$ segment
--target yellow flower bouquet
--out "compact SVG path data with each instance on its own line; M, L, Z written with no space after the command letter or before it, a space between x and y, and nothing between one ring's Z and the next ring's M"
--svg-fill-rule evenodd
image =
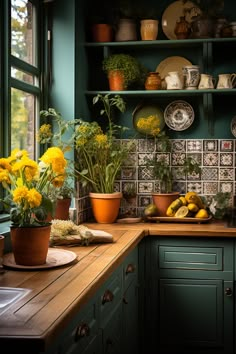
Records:
M48 214L53 212L54 205L51 196L52 190L59 188L64 184L65 176L65 170L67 162L61 149L57 147L51 147L40 157L38 163L30 158L27 151L16 149L12 151L9 157L0 159L0 181L7 192L6 196L2 201L5 207L10 209L10 218L12 225L17 227L42 226L48 224L47 219Z

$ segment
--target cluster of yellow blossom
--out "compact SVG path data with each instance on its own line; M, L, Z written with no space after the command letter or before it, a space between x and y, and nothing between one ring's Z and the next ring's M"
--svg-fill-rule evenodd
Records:
M158 115L151 115L147 117L142 117L138 118L137 122L137 126L138 130L145 134L149 135L156 136L160 133L160 119L156 116Z

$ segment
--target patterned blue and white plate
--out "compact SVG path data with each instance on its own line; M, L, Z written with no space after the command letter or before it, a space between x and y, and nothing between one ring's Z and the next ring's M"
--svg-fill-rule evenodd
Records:
M171 129L177 131L182 131L187 129L190 127L194 120L194 111L192 107L188 102L181 100L177 100L172 102L165 108L164 115L164 119L167 126Z

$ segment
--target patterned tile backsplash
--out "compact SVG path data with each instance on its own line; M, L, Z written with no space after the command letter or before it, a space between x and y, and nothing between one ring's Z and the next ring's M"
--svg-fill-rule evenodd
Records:
M235 180L236 168L236 140L222 140L214 139L200 140L196 139L186 140L184 139L172 140L172 153L163 153L159 142L155 143L154 139L136 139L136 151L132 152L122 169L120 176L120 180L116 181L116 191L123 191L126 185L133 185L137 193L136 198L129 203L123 198L121 206L121 214L129 212L138 215L142 215L145 207L152 202L152 198L151 193L160 191L160 186L159 181L153 179L151 168L145 167L145 159L156 157L157 159L163 156L172 168L174 178L173 185L173 189L179 191L182 195L189 191L195 191L201 195L208 197L214 195L218 192L230 192L233 197L236 193L236 184ZM77 218L78 223L84 222L92 218L92 215L87 191L78 184L76 200ZM192 175L186 176L182 173L181 166L183 165L185 158L190 156L201 165L201 175Z

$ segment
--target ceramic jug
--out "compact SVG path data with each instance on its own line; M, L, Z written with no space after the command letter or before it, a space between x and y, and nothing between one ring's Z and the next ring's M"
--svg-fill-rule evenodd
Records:
M131 19L127 19L123 18L125 19L120 19L118 23L117 30L115 34L115 41L133 41L137 40L136 25L135 21Z
M236 74L232 73L234 74L219 74L218 77L217 89L227 89L234 88L236 85Z
M215 81L213 77L211 76L213 75L205 74L201 74L200 77L200 81L198 87L198 89L213 89L214 87Z
M199 66L195 65L188 65L190 66L185 66L182 68L184 84L184 88L187 89L197 89L200 79L200 70Z
M165 79L167 86L167 90L176 90L184 88L178 72L176 71L172 71L174 72L170 72L166 75Z
M141 20L140 23L141 23L140 30L141 39L144 40L155 40L157 39L158 31L158 26L159 22L158 20L148 19L144 19L146 20Z

